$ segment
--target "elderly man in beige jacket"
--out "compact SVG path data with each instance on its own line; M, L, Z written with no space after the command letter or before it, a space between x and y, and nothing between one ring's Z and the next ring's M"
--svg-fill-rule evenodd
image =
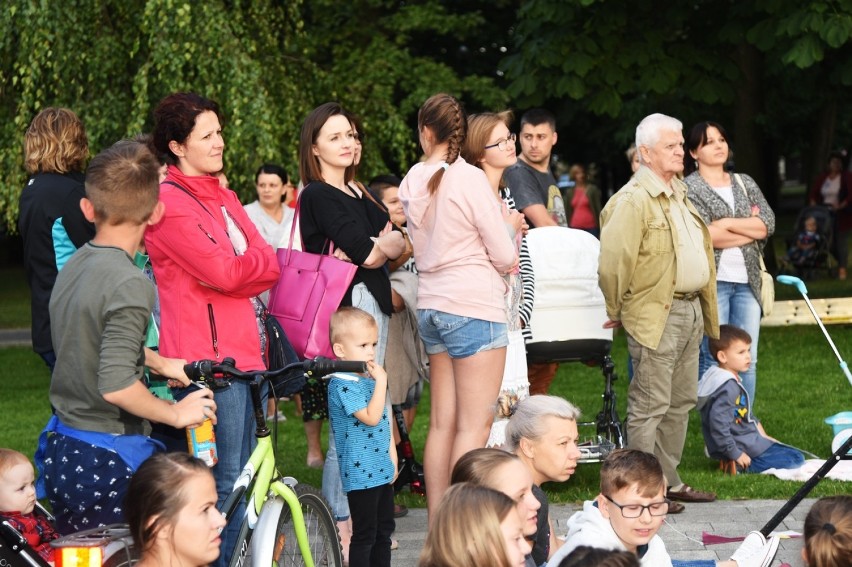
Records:
M715 494L694 490L680 479L677 469L682 455L688 423L688 412L696 404L699 343L703 333L718 337L714 258L710 236L704 222L686 197L687 187L677 176L683 169L683 139L681 122L669 116L654 113L641 121L636 130L636 139L641 165L634 177L609 201L601 214L600 286L605 297L609 321L605 327L625 327L634 373L628 392L627 443L630 448L653 453L659 458L667 479L667 498L689 502L707 502L715 499ZM676 502L669 512L679 513L684 507Z

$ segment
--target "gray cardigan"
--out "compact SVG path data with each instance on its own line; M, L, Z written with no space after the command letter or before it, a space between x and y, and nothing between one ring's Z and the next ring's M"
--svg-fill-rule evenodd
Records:
M704 179L697 171L683 179L688 187L688 197L707 225L721 218L747 218L751 216L751 205L756 205L760 208L759 217L767 227L767 238L773 234L775 229L775 215L755 181L746 174L739 174L750 200L747 203L741 186L737 183L734 172L731 176L735 208L733 214L727 203ZM761 292L760 258L766 239L739 247L744 257L750 287L756 299L760 302ZM722 249L714 249L717 270Z

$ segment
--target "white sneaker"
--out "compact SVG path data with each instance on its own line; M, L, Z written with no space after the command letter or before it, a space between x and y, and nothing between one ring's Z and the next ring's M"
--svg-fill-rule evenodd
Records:
M737 561L740 565L742 567L742 563L740 561L753 555L763 548L767 542L761 531L751 531L745 538L741 544L731 556L731 560Z
M740 559L734 559L737 563L738 567L769 567L777 553L780 541L780 537L772 536L762 548L750 556Z

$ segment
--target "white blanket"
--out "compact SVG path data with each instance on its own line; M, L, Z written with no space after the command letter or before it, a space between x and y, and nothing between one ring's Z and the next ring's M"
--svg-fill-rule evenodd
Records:
M794 469L768 469L761 474L771 474L783 480L807 481L826 461L817 459L808 459L801 467ZM844 481L852 481L852 460L839 460L827 474L825 478Z

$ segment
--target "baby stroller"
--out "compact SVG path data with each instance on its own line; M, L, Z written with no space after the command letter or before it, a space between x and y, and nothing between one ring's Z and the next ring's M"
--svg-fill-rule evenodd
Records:
M612 329L604 329L603 325L607 320L604 298L598 284L598 260L600 244L595 237L584 231L560 227L543 227L530 230L526 238L535 276L535 300L530 323L532 338L526 345L528 362L581 362L600 366L604 379L603 405L594 422L581 423L577 425L596 426L596 441L581 445L582 462L597 462L613 449L624 445L622 425L617 413L613 383L617 378L610 354L613 334Z
M28 544L27 539L7 521L0 516L0 565L11 567L48 567L48 563ZM52 523L54 517L41 506L37 501L34 513L45 517Z
M785 240L788 251L795 246L799 234L805 231L805 222L809 217L813 217L817 224L816 234L818 238L814 252L797 261L790 257L789 253L785 255L781 262L781 272L789 274L793 274L803 279L813 279L819 271L824 270L828 276L833 276L836 268L836 262L830 253L833 235L833 221L830 209L822 205L812 205L801 210L796 219L792 235Z

